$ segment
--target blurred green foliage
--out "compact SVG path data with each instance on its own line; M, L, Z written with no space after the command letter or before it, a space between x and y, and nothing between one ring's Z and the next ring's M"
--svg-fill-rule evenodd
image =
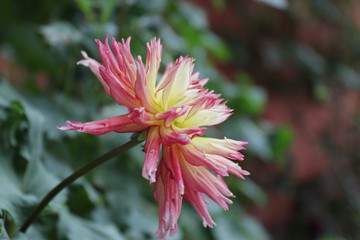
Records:
M55 198L25 234L19 233L19 227L46 193L75 170L107 151L127 141L131 135L113 133L102 136L92 136L80 133L59 131L56 127L64 124L66 120L91 121L125 113L126 109L118 105L104 93L100 84L87 68L75 65L81 58L80 51L85 50L92 58L99 59L94 38L103 39L107 33L118 39L132 36L132 53L145 57L145 43L154 37L159 37L164 47L161 70L180 55L187 55L196 59L195 70L201 72L201 77L210 79L207 87L223 95L234 112L233 116L220 126L209 128L208 135L215 137L228 137L249 142L243 164L245 169L265 166L244 181L231 177L225 179L236 196L230 211L224 212L214 204L209 204L210 211L218 225L213 229L205 229L195 211L185 202L179 221L179 233L172 239L228 239L265 240L271 238L263 226L247 212L253 206L265 206L268 200L268 190L279 189L293 198L293 217L275 239L306 239L327 240L356 239L359 235L359 213L356 171L359 150L351 156L346 156L350 170L320 180L306 184L297 184L290 178L288 149L294 141L296 132L290 125L278 126L264 119L263 114L273 93L303 94L318 103L327 103L346 88L360 90L359 71L360 47L359 28L353 22L348 5L357 2L349 0L315 0L297 1L275 0L213 0L207 2L220 12L230 7L238 15L239 25L224 19L220 37L211 30L204 10L188 2L177 0L66 0L58 1L2 0L0 5L0 239L34 240L153 239L158 220L157 205L153 199L151 187L140 175L144 154L139 146L96 169L77 181ZM235 70L226 77L217 69L230 64ZM328 153L337 157L340 150L328 146ZM255 178L265 178L265 186L259 186ZM277 176L271 171L273 166L280 172ZM344 191L338 191L338 182L343 185ZM326 134L320 138L324 142L329 141ZM332 162L336 169L340 164Z
M285 154L292 137L291 132L288 128L277 130L273 125L259 118L267 102L266 92L261 88L256 86L248 75L242 75L232 83L216 70L213 63L230 61L231 55L229 47L209 29L205 14L200 8L182 1L155 0L151 2L144 0L74 0L54 1L2 0L0 11L0 39L0 56L6 65L0 80L0 224L0 239L34 240L51 239L87 240L154 239L158 216L156 204L153 199L151 188L141 176L143 153L140 146L93 171L65 190L52 201L26 234L18 233L19 227L46 193L72 172L110 149L123 143L129 138L128 134L108 134L104 136L93 136L77 133L59 131L56 127L68 120L84 121L95 120L124 113L126 109L116 104L104 94L99 83L87 68L75 66L80 57L80 50L85 50L94 58L98 57L94 38L103 39L107 33L119 39L131 36L133 53L145 56L145 43L154 37L160 37L164 47L162 68L181 54L196 58L196 70L201 72L202 77L210 77L209 87L224 95L235 113L231 119L220 127L208 131L219 137L226 136L249 141L249 152L255 157L265 160L280 158ZM229 179L231 189L239 195L230 211L224 212L216 206L209 206L218 226L213 229L203 229L200 218L186 203L180 218L180 229L174 239L244 239L249 240L270 239L262 226L245 212L246 199L257 204L265 204L266 196L255 182ZM215 1L217 6L221 6L222 1ZM274 143L269 142L274 137Z

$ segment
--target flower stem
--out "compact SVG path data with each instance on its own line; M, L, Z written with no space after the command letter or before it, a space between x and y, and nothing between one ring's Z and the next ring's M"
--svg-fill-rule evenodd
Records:
M139 137L134 137L130 141L118 147L103 155L86 165L69 176L61 182L47 194L39 204L32 214L29 216L20 229L20 233L21 232L25 233L27 229L43 210L47 205L59 192L79 178L89 172L89 171L123 152L128 150L137 145L144 140Z

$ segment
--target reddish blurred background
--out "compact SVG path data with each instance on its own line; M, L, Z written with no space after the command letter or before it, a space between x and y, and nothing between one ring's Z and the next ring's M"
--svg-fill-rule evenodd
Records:
M218 64L219 69L232 80L240 73L246 73L259 85L265 88L268 96L268 101L263 117L277 124L285 124L293 127L294 137L285 166L273 163L256 163L250 164L253 179L267 190L268 200L265 206L251 207L247 210L259 219L276 239L315 239L325 233L332 233L345 236L349 239L358 239L359 235L360 184L359 177L359 120L360 102L359 93L360 79L358 74L360 59L359 51L360 1L263 1L268 3L275 2L287 3L283 9L256 1L242 1L236 0L220 1L218 7L208 0L190 0L207 11L211 29L220 36L232 47L232 60L230 64Z

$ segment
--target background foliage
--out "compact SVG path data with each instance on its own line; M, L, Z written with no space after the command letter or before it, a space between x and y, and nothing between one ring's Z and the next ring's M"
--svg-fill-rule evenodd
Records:
M359 157L356 147L358 124L359 57L359 39L356 15L352 14L353 1L330 1L326 0L300 1L218 1L120 0L70 0L56 1L2 0L0 13L0 239L32 240L53 239L86 240L111 239L154 239L158 215L151 188L141 176L143 153L140 146L94 170L61 193L46 209L25 235L18 232L19 227L35 206L50 189L76 169L129 139L127 134L109 134L100 137L55 129L67 120L86 121L95 120L127 112L104 93L99 83L87 68L75 65L81 59L80 50L86 50L94 59L98 56L94 38L103 39L107 33L119 39L131 36L133 55L146 55L145 43L155 36L160 38L164 46L162 67L182 54L196 58L196 70L201 72L201 77L211 77L207 87L223 95L234 110L233 116L219 127L209 129L209 135L249 141L244 167L253 173L245 182L231 177L225 179L237 197L227 213L211 204L210 209L218 226L213 229L203 229L200 218L186 203L179 222L180 231L173 239L242 239L246 240L287 239L314 239L323 240L356 239L360 237L359 226Z

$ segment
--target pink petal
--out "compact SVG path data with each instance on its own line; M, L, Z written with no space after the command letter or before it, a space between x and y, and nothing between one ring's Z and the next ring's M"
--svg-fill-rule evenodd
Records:
M155 117L156 120L165 120L164 123L165 127L170 127L170 124L176 119L181 116L185 114L189 108L189 105L187 104L185 105L179 106L170 108L170 109L164 112L156 114Z
M225 196L233 196L233 195L226 186L224 186L223 182L218 179L215 175L208 171L205 167L199 166L194 166L188 163L188 162L184 160L180 162L183 174L184 181L185 185L185 195L188 189L206 194L207 196L220 206L226 210L228 209L228 204L233 202Z
M137 132L145 130L148 127L134 123L129 117L129 113L125 115L121 115L101 120L84 123L78 122L73 122L67 121L65 125L57 128L63 130L75 130L86 133L94 135L102 135L113 131L125 133L123 132Z
M138 60L137 79L135 83L135 90L136 96L140 101L142 105L143 106L149 111L155 113L156 111L155 105L156 106L154 99L156 99L155 98L153 94L151 95L148 84L148 79L145 74L145 70L144 66L140 57L139 56Z
M166 239L169 231L171 236L172 236L176 233L178 228L177 223L181 210L182 201L182 197L179 192L178 186L172 175L165 166L163 162L161 162L157 174L157 180L154 186L154 199L158 202L159 208L159 225L158 229L156 233L157 237L161 239Z
M201 152L195 148L190 144L189 144L185 146L179 146L180 151L181 151L184 156L185 160L189 163L195 166L202 166L208 168L216 173L221 175L224 176L228 176L227 167L221 163L211 158L208 158L206 154L203 152Z
M123 105L128 107L130 108L134 108L141 107L139 100L135 97L133 93L128 90L114 75L107 67L100 67L100 74L110 89L110 95L116 100L119 105ZM105 63L106 66L109 63Z
M213 226L217 226L216 225L208 211L207 207L206 206L206 202L203 195L199 192L194 191L190 189L189 190L188 189L184 195L184 198L189 202L198 213L203 220L203 226L206 227L208 226L212 228Z
M136 79L136 66L133 57L129 54L126 52L130 52L130 38L129 38L124 45L119 43L114 39L112 39L111 44L114 54L116 58L119 69L119 70L120 71L116 72L116 75L124 84L130 91L133 91L134 87L134 83ZM123 49L125 48L126 50Z
M136 65L131 53L130 47L130 43L131 39L130 37L125 40L123 38L121 43L119 42L113 41L114 46L116 45L119 52L118 54L120 54L123 60L123 64L121 67L122 70L125 75L127 80L134 86L134 84L136 80Z
M77 62L77 64L82 65L83 65L90 68L90 69L96 76L98 78L104 89L107 94L110 95L110 91L109 87L104 80L100 74L99 69L102 65L100 63L93 59L89 57L85 51L81 51L81 53L84 58L84 59Z
M146 143L144 147L145 155L143 167L142 172L142 176L146 179L150 180L150 183L156 182L155 177L156 172L157 168L157 165L159 157L161 140L159 135L159 131L158 127L150 127L147 133L146 142Z
M108 43L108 39L109 35L107 34L104 40L104 44L99 40L97 38L96 43L97 44L100 57L102 61L106 66L107 69L113 74L119 78L121 75L121 73L117 59L115 58L113 53L112 52Z
M146 111L144 107L139 107L141 108L137 108L133 109L129 116L129 117L132 121L141 125L147 125L149 126L154 125L158 125L158 121L156 120L155 119L153 115L147 112Z
M211 161L217 162L217 163L222 165L222 166L226 167L227 171L228 172L242 179L244 179L244 176L249 175L251 174L248 171L244 170L236 163L228 159L218 155L214 154L206 154L207 159Z
M163 146L163 159L162 159L174 178L179 188L180 194L183 195L184 193L184 186L180 165L180 161L179 157L180 152L177 148L176 144L173 145L169 147L167 146Z
M172 129L175 131L179 133L185 134L191 139L195 138L196 137L203 136L206 132L207 129L205 128L196 127L184 128L179 128L174 125L173 124Z
M175 131L173 129L162 126L160 129L160 133L162 140L162 144L166 146L170 146L173 144L174 144L178 143L182 145L186 145L189 144L191 139L190 139L186 133L183 133Z
M113 38L112 45L113 50L115 53L115 57L108 43L108 34L104 40L104 44L99 40L95 40L98 46L100 58L101 58L104 65L99 66L99 71L100 79L103 79L103 82L108 86L107 93L115 99L119 104L132 108L141 107L139 100L135 97L134 88L134 84L136 80L136 66L134 60L131 55L130 50L130 39L129 39L121 44L116 42Z

